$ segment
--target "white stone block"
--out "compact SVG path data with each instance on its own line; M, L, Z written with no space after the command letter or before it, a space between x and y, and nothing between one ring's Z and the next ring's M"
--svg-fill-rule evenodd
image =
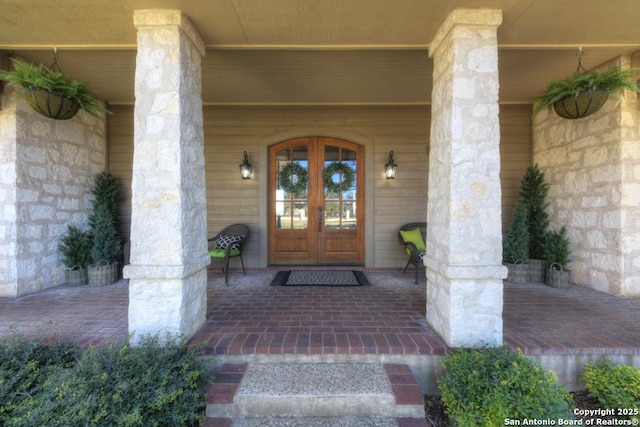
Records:
M206 320L206 290L207 282L205 268L183 280L175 279L131 279L129 283L129 330L132 344L137 343L142 335L166 332L176 335L180 335L190 337Z
M587 233L588 243L590 248L595 249L605 249L608 247L607 242L607 237L603 231L598 230L594 230Z

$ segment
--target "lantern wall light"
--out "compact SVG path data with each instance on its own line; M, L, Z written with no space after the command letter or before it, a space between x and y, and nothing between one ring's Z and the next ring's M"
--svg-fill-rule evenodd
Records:
M385 175L386 179L395 179L396 172L397 168L397 164L394 163L393 156L393 150L389 152L388 162L385 165Z
M243 162L243 163L239 165L241 176L243 180L251 179L252 169L252 165L249 163L248 158L248 153L244 150L243 157L244 155Z

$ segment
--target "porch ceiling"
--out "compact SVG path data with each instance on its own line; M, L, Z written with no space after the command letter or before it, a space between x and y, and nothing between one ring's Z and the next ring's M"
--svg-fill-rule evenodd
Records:
M503 23L498 30L501 101L511 103L528 102L545 87L547 80L573 73L576 67L576 47L584 46L583 65L587 68L595 67L613 58L640 51L640 33L637 29L640 4L637 0L586 1L582 0L365 0L109 0L2 0L0 4L0 50L18 55L35 62L52 63L52 47L59 48L59 64L64 72L77 79L90 82L102 98L113 104L131 104L134 100L134 83L136 31L133 25L133 12L140 9L161 8L182 10L194 24L208 48L203 63L203 103L224 105L387 105L426 104L430 102L432 62L427 55L428 46L444 17L456 7L503 9Z

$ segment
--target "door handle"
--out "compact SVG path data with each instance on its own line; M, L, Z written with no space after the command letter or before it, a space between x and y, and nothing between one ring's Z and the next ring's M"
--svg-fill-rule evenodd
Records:
M322 230L322 216L323 218L322 209L323 211L322 207L318 207L317 210L317 216L318 222L317 220L318 226L318 232L321 232Z

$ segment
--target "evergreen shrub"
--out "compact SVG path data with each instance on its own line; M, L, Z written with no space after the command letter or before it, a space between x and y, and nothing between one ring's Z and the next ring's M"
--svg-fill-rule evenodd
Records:
M567 235L567 231L565 227L561 227L559 231L552 230L548 232L545 238L545 248L546 258L549 265L556 263L560 264L561 268L566 270L569 260L570 253L568 236Z
M1 397L0 416L8 427L31 426L199 426L204 420L204 367L197 357L197 349L186 349L182 341L169 337L161 341L158 335L142 337L137 347L111 345L105 348L90 347L68 361L65 353L54 349L55 355L47 362L53 367L46 369L35 369L44 365L37 356L31 357L29 353L0 343L0 349L6 353L0 360ZM27 370L20 380L7 383L4 379L16 372L21 373L19 365L24 365ZM30 353L38 355L43 351L37 344Z
M549 187L545 180L544 173L540 171L539 166L536 164L527 168L526 172L521 181L521 185L520 196L525 205L527 214L527 225L529 237L529 254L532 259L545 259L545 238L549 225L549 217L547 211L548 203L546 199Z
M122 253L122 240L118 231L119 221L118 201L120 193L120 184L118 179L113 175L108 172L103 172L96 175L92 191L93 199L93 211L89 218L89 223L91 231L92 246L91 251L91 257L94 264L98 263L105 260L110 264L119 260Z
M529 258L529 233L527 223L527 216L526 207L522 201L518 201L516 205L510 222L506 232L503 236L503 260L505 263L512 264L519 260L526 262Z
M505 420L543 419L573 419L571 401L571 396L563 386L559 384L555 373L545 370L538 364L523 355L521 351L515 351L505 345L497 348L467 349L456 349L441 361L446 373L439 380L441 396L449 418L455 425L469 427L481 427L505 425Z
M90 234L81 230L75 226L69 225L67 227L67 233L62 237L57 249L62 253L64 265L69 269L77 267L81 269L85 268L89 263L91 259L91 241Z
M629 410L632 412L624 413L615 413L615 416L628 416L633 419L640 419L637 412L640 408L640 368L624 365L619 365L615 366L607 359L603 357L598 360L596 364L592 363L585 364L585 371L582 376L590 396L596 398L601 405L606 409L621 410L625 411Z

